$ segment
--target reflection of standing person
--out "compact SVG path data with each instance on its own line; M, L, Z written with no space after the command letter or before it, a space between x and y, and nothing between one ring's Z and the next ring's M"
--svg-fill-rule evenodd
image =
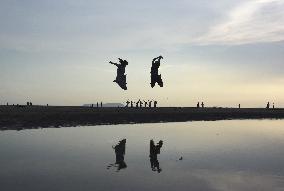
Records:
M150 140L150 153L149 158L150 156L150 162L152 171L157 171L159 173L163 170L160 167L159 162L157 156L159 153L160 155L160 150L163 145L163 141L161 139L157 145L156 146L153 140Z

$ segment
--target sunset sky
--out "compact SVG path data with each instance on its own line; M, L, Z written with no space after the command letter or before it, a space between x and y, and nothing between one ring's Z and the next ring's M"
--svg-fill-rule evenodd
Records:
M157 0L153 1L147 0L80 0L0 0L0 103L24 103L31 100L34 104L67 105L81 105L85 103L108 102L124 102L128 99L136 100L140 99L145 100L154 99L158 100L160 106L194 106L199 101L204 101L207 106L221 106L236 107L239 103L244 107L264 107L267 101L275 102L277 107L284 107L284 0ZM111 61L116 62L118 57L128 60L129 64L126 69L128 88L126 92L113 82L116 75L116 67L107 63ZM150 70L152 58L161 55L165 58L161 62L160 72L164 81L164 87L150 88Z

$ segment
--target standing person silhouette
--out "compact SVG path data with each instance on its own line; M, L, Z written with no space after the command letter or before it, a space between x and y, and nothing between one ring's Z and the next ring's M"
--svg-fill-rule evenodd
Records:
M267 109L271 108L270 107L270 102L268 102L266 108Z
M130 101L128 99L126 102L126 106L124 107L129 107Z
M146 108L148 104L148 102L144 100L143 99L144 103L144 107Z
M110 61L109 63L114 65L117 66L117 74L116 78L113 82L117 83L123 90L127 90L126 81L125 69L128 64L128 62L127 61L120 58L118 58L120 64L115 63Z
M157 103L159 102L155 101L154 102L154 108L158 107L157 106Z
M147 100L149 101L149 108L153 107L152 106L152 101Z
M158 56L160 57L157 57L152 60L151 75L151 86L153 88L157 82L159 86L162 87L163 87L163 82L161 76L160 74L159 76L158 70L160 66L160 60L164 58L162 56Z
M131 108L133 108L133 101L131 101Z

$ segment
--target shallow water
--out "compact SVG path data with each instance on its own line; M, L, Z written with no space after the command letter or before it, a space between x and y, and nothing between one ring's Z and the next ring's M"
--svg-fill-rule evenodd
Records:
M234 120L230 121L198 122L155 124L119 125L67 128L57 128L17 131L0 131L0 190L7 191L20 190L37 191L114 190L132 191L141 190L196 190L200 191L207 190L241 191L262 190L284 190L284 120ZM150 155L149 150L151 138L157 143L162 140L163 144L160 150L160 154ZM122 139L126 139L125 154L117 152L112 148Z

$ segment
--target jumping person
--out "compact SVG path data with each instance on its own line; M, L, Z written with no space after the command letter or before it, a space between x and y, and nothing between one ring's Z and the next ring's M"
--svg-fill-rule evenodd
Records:
M159 86L162 87L163 87L163 82L161 77L162 76L158 74L158 70L160 66L160 60L164 58L162 56L158 56L160 57L157 57L152 60L151 75L151 86L153 88L157 82Z
M109 63L114 65L117 66L117 74L116 78L113 82L117 83L123 90L127 90L126 81L125 69L128 64L129 63L125 60L120 59L122 58L118 58L120 64L115 63L110 61Z

